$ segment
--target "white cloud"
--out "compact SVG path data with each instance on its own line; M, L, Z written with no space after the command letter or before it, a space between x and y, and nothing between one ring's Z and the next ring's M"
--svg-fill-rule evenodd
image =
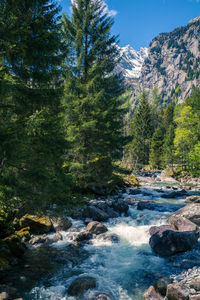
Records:
M117 15L118 12L115 10L110 10L106 2L104 1L106 0L101 0L101 1L105 8L105 11L108 15L113 17ZM71 0L71 3L74 4L75 4L77 0ZM94 0L92 1L97 1L95 0Z

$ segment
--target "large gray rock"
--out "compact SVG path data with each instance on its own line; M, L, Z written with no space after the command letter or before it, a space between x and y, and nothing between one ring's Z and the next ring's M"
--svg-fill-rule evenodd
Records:
M101 239L105 241L107 241L113 243L119 243L120 241L120 239L118 235L114 234L107 234L109 235L103 234L99 234L101 235L98 235L97 239Z
M151 236L155 234L155 233L162 232L166 230L170 230L172 229L170 225L163 225L159 226L154 226L150 227L149 232Z
M127 215L129 207L127 203L124 201L119 199L117 200L112 202L112 208L117 211L120 215L123 214Z
M200 226L200 203L192 203L194 204L189 204L182 208L176 211L172 216L181 217L183 217L189 220L199 226Z
M71 296L81 296L86 291L90 289L96 288L96 279L92 277L88 276L83 276L85 277L79 277L72 282L68 289L68 294Z
M118 212L113 210L112 207L112 201L106 200L108 201L102 200L91 200L89 204L89 206L94 206L98 208L104 212L110 217L108 218L115 218L119 217L119 213Z
M164 299L160 294L156 292L155 288L152 286L151 285L144 295L145 299L148 300L162 300Z
M149 243L154 252L160 255L161 256L170 256L180 252L184 252L189 250L193 248L197 243L198 239L198 234L197 234L193 231L189 231L182 232L170 230L167 230L158 232L151 236Z
M183 190L179 191L174 191L167 193L162 194L161 197L164 198L172 198L181 197L187 195L187 191Z
M91 205L84 209L85 217L89 218L88 217L93 219L95 221L105 221L109 219L109 215L105 212L97 207L92 205Z
M88 240L92 238L92 233L85 231L78 233L77 237L75 239L76 242L83 242Z
M91 222L87 225L86 229L90 234L94 234L98 235L104 233L108 231L107 227L100 223L101 222L94 221L92 222Z
M181 283L171 283L173 284L169 284L167 288L167 299L170 300L189 300L189 289Z
M198 226L189 220L184 217L180 216L172 215L168 220L173 230L184 231L193 231L197 232L198 230Z
M66 217L53 217L51 220L51 221L53 225L53 227L56 232L59 231L63 231L69 229L72 225L71 221Z

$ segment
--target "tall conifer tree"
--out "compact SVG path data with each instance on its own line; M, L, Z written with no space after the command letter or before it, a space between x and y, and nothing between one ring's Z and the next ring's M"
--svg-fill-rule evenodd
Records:
M115 46L116 37L110 35L110 31L113 21L105 12L105 8L101 0L78 0L73 2L72 9L73 13L71 18L65 15L63 18L63 33L66 43L70 50L70 62L68 61L66 67L66 83L64 103L66 118L67 138L71 145L71 149L69 157L71 171L74 175L78 185L85 188L93 184L102 184L111 178L113 168L112 165L113 161L121 158L124 141L123 132L123 121L122 96L124 89L121 78L113 73L113 71L118 61L119 54Z
M52 198L59 198L54 191L60 183L58 177L62 171L62 157L65 146L60 123L60 101L62 94L62 89L58 84L60 75L60 66L62 61L61 50L61 42L60 27L58 21L58 17L59 10L53 0L22 0L18 1L10 0L1 0L0 24L1 64L4 73L1 78L1 115L6 123L6 126L0 128L1 132L2 144L0 157L4 162L4 171L1 178L2 182L10 184L11 179L13 176L14 191L14 195L25 195L25 198L46 200ZM8 132L7 139L5 133ZM6 110L8 106L10 110Z
M133 158L135 165L135 167L140 166L147 165L149 161L149 155L151 139L153 131L151 112L151 109L148 102L148 94L144 91L143 91L140 97L140 101L137 109L135 112L133 119L132 129L133 135L132 148Z

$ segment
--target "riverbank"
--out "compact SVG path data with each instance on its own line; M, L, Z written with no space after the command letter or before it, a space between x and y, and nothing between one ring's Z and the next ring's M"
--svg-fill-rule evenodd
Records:
M66 230L60 229L54 233L32 236L28 243L28 250L19 265L13 267L3 278L4 289L11 284L15 291L13 297L23 297L23 299L49 299L53 300L68 299L77 299L69 295L69 288L75 280L85 277L92 277L89 286L94 288L83 292L82 299L135 299L144 299L143 295L150 285L154 285L160 277L167 277L180 275L187 270L196 267L200 264L196 258L199 252L199 245L190 251L167 258L160 257L153 252L149 245L149 228L153 226L164 225L172 213L185 205L185 196L199 193L199 189L192 189L184 195L171 198L170 193L182 191L180 186L174 183L164 182L158 180L154 183L146 182L147 177L143 177L140 188L127 188L126 192L120 191L115 196L103 197L97 197L88 203L86 211L84 207L67 216L72 225ZM88 224L95 220L101 223L107 230L98 234L87 229ZM169 195L169 198L162 198L163 194ZM161 176L157 174L157 179Z

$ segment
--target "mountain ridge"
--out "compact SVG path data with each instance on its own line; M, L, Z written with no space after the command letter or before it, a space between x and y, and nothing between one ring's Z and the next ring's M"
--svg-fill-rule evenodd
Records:
M132 47L129 45L123 47L117 46L118 51L119 49L121 59L115 71L122 74L125 79L126 82L128 83L135 80L139 79L139 78L141 74L142 67L146 58L148 57L148 48L141 48L137 51Z
M146 58L142 67L140 76L137 84L134 88L134 94L137 95L144 89L151 93L155 88L160 96L167 102L171 101L171 99L177 99L180 103L190 94L193 86L198 86L200 83L200 15L190 21L186 26L182 26L177 28L171 32L167 33L162 33L155 37L150 44L148 54L148 58Z

